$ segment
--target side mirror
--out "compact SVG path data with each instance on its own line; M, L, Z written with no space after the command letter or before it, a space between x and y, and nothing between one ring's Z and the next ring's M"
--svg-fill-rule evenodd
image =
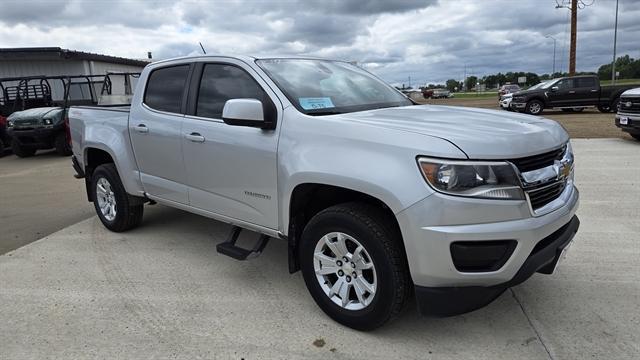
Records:
M551 91L554 92L558 91L559 89L559 87L557 86L553 86L552 88L551 86Z
M256 99L239 98L237 99L231 99L226 102L223 108L222 117L223 121L228 125L253 127L262 128L269 128L269 123L265 121L265 117L262 102Z

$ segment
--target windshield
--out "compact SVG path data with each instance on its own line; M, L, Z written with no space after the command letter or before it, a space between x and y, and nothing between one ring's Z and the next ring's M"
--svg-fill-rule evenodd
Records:
M273 80L298 110L309 115L325 115L392 107L412 105L413 103L393 88L366 71L348 63L336 61L301 59L264 59L255 61Z
M561 79L553 79L540 84L542 84L543 85L538 84L540 85L539 87L543 89L546 89L550 87L558 81Z

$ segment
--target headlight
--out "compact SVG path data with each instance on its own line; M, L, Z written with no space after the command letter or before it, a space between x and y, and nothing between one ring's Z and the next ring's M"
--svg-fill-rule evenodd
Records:
M50 119L45 119L43 121L45 126L46 125L50 125L52 124L52 120Z
M14 125L13 121L9 120L7 122L7 128L12 128Z
M446 160L427 158L418 158L418 163L424 177L429 185L435 190L442 193L459 196L493 199L509 199L520 200L525 199L518 177L512 165L505 162L481 162Z

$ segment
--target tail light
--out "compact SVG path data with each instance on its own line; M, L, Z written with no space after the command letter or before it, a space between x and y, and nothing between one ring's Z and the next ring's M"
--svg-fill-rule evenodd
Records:
M6 120L7 118L3 116L0 115L0 125L1 127L5 127L6 125L7 120Z

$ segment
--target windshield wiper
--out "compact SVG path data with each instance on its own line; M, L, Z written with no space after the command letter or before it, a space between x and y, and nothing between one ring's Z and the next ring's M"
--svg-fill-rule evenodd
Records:
M328 110L324 111L316 111L308 113L306 114L312 116L318 115L322 116L323 115L330 115L341 114L344 112L333 110Z

